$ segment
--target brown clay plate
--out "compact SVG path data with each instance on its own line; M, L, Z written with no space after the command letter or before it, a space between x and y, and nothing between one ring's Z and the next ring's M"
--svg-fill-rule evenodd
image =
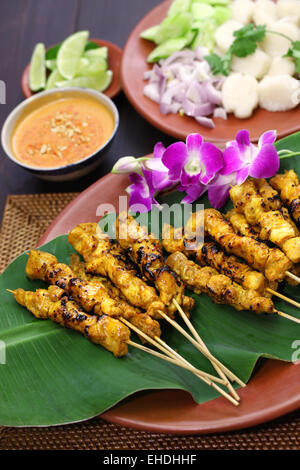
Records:
M90 41L96 43L99 47L108 47L108 68L113 71L113 77L112 81L110 85L103 93L111 98L115 97L121 90L120 69L121 58L122 54L122 50L116 45L110 42L104 40L96 39L90 39ZM22 75L21 80L21 87L24 95L27 99L34 94L31 90L29 86L29 73L30 63L25 68Z
M154 43L140 38L140 33L146 29L159 23L163 20L172 0L167 0L149 12L136 26L131 33L124 47L121 66L121 78L123 90L131 103L142 116L154 126L169 135L184 140L189 133L199 132L206 140L221 144L233 139L238 131L244 128L249 130L252 141L258 141L260 134L269 129L276 129L279 138L300 130L300 107L286 112L271 112L258 108L251 118L242 120L230 115L226 121L220 118L213 119L216 125L215 129L208 129L200 125L192 118L186 116L182 117L177 114L162 115L160 111L159 105L143 95L143 88L147 82L143 80L144 72L152 68L152 64L147 64L146 59L148 55L154 48Z
M163 432L177 434L195 434L230 431L256 425L275 418L292 411L300 407L300 362L297 365L273 360L264 360L259 363L260 367L256 371L246 388L240 389L241 403L237 408L233 406L221 397L200 405L196 404L187 392L170 390L158 391L151 391L133 395L103 414L101 418L123 426L155 432ZM125 189L128 184L128 175L115 175L109 174L95 183L83 192L68 205L53 222L40 240L39 245L43 244L62 234L66 233L77 224L84 222L95 222L99 220L97 209L100 204L112 204L118 212L118 195L125 195Z

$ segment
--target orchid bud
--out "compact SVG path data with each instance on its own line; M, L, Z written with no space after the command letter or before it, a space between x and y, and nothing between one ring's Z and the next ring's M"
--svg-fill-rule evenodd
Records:
M128 156L121 158L116 162L111 171L112 173L117 174L137 173L142 174L142 167L139 161L135 158L131 156Z

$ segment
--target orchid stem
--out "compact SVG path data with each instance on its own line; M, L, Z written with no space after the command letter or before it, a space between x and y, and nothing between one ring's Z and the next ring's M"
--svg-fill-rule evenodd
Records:
M300 156L300 152L294 152L287 149L283 149L279 151L278 152L279 158L281 159L293 157Z

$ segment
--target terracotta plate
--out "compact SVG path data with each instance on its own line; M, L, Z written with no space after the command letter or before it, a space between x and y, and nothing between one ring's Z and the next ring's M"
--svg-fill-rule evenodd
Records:
M258 108L251 118L241 120L230 115L226 121L220 118L214 120L216 125L215 129L208 129L199 125L195 120L187 116L183 117L174 114L164 115L160 113L159 105L143 95L143 88L147 82L143 80L144 72L153 67L145 62L148 55L154 47L153 43L140 38L140 33L146 29L161 22L165 16L171 1L167 0L152 10L139 22L130 35L124 47L121 66L121 77L123 90L131 103L142 116L153 125L165 133L183 140L189 133L198 132L207 140L221 144L234 138L239 129L245 128L249 130L252 141L257 141L259 137L265 130L276 129L279 137L283 137L300 129L300 107L290 111L272 113Z
M90 41L97 44L101 47L108 47L108 68L113 71L113 79L111 84L103 93L111 98L115 97L121 90L120 72L120 65L121 61L122 51L118 46L110 42L104 40L96 39L90 39ZM30 89L29 84L29 73L30 63L25 68L22 75L21 80L21 87L24 95L27 99L34 94Z
M271 360L260 361L260 366L245 389L240 389L241 403L240 407L234 407L222 397L200 405L196 404L187 392L169 390L161 391L151 391L133 395L108 411L100 416L105 420L125 426L155 432L164 432L176 434L184 434L220 432L249 427L273 419L300 407L300 363L297 365ZM78 223L98 221L97 210L100 204L112 204L118 212L118 196L126 194L124 190L128 184L128 179L126 175L115 175L109 174L92 185L69 204L54 221L39 242L40 245L49 241L58 235L65 234Z

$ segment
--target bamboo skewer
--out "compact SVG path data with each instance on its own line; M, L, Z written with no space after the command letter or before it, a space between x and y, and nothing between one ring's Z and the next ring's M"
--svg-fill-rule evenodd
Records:
M226 374L231 380L235 381L241 385L243 388L247 385L233 373L216 358L210 353L207 353L203 347L192 337L175 321L168 317L164 312L160 311L160 315L173 326L185 336L198 350L210 360L214 362L226 372Z
M197 376L204 382L208 385L212 387L228 400L237 407L239 404L239 402L226 392L220 387L206 377L210 374L207 374L201 371L198 371ZM122 322L135 331L145 337L145 339L155 345L155 347L164 351L167 352L168 355L171 354L174 361L175 361L174 356L166 349L157 342L143 333L137 328L136 327L132 328L133 326L131 323L124 319L120 319ZM185 368L187 367L185 363L183 362L178 363L180 364L176 363L176 365L181 365L179 366ZM147 349L149 348L144 348Z
M272 289L268 288L266 290L273 295L274 295L297 307L300 308L300 303L283 295L283 294L277 292Z
M183 310L176 300L177 299L173 299L173 303L177 308L182 318L189 329L198 343L205 349L207 353L211 353L202 339L199 335ZM212 364L216 371L219 375L225 382L226 387L227 387L236 400L240 400L239 396L229 381L223 370L224 369L220 367L213 361L211 361Z
M169 346L159 338L155 335L155 339L152 338L125 319L120 317L120 320L127 326L145 339L145 340L159 349L164 353L175 360L180 367L183 363L186 369L187 366L191 372L198 376L202 375L201 376L209 380L218 382L222 384L225 383L220 379L210 374L200 370L196 368L177 353ZM160 341L162 341L163 345L159 345Z
M296 323L300 324L300 319L294 317L290 315L280 311L277 311L278 315L279 315L288 319Z
M292 273L288 271L285 272L286 275L300 284L300 278L295 275Z

